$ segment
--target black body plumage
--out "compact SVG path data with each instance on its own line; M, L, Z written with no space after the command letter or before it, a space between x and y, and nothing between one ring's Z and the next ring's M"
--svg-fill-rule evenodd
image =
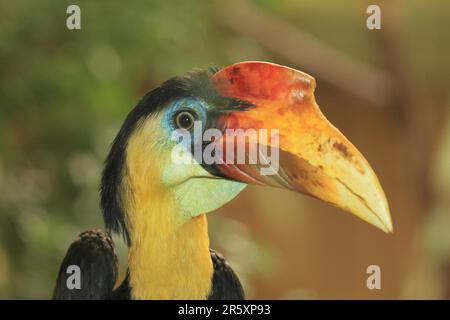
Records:
M53 295L53 299L75 300L78 299L111 299L118 272L117 264L118 262L115 254L113 241L109 235L100 230L92 230L83 232L79 235L78 239L71 244L65 257L60 267ZM81 289L74 288L70 289L67 282L72 274L67 272L70 265L79 267L80 271Z
M131 289L127 275L120 285L115 290L114 287L117 277L118 262L115 254L113 242L109 234L99 230L84 231L76 241L72 243L61 265L53 295L53 299L62 300L91 300L114 299L127 300L131 299ZM242 286L237 276L222 256L214 250L210 250L214 270L212 281L212 288L208 299L213 300L237 300L244 299L244 294ZM67 281L70 274L67 274L67 268L71 265L78 265L82 271L81 276L81 289L69 289L67 286Z

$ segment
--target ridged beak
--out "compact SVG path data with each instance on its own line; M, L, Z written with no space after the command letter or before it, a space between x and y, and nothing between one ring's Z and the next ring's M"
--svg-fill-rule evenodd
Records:
M393 228L387 200L376 175L366 159L346 137L324 117L314 98L315 79L309 75L295 69L266 62L243 62L223 68L213 76L213 84L222 96L239 99L250 103L254 106L243 110L234 110L223 114L217 120L223 131L230 129L239 133L233 137L224 135L221 142L226 145L239 140L238 136L243 134L246 147L253 144L257 146L258 159L253 163L239 163L236 158L238 152L228 153L227 163L216 165L222 176L238 181L285 188L312 196L349 212L388 233L392 232ZM247 149L246 158L251 157L251 153ZM244 134L250 130L255 134ZM262 170L270 166L272 170ZM261 146L268 151L262 152Z

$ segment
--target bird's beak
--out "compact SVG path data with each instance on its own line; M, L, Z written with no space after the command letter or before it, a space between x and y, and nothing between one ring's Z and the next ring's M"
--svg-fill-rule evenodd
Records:
M217 165L217 169L227 178L243 182L268 185L286 188L309 195L348 211L388 233L393 230L388 204L385 195L375 174L368 162L352 143L336 128L329 122L321 112L314 98L315 79L309 75L294 69L266 62L244 62L229 66L217 72L212 79L214 86L222 96L250 102L254 106L243 110L230 111L219 117L218 122L222 129L233 129L234 135L223 134L222 142L226 145L238 141L244 141L246 148L246 162L238 161L237 157L239 153L236 149L224 152L224 164ZM252 158L250 145L255 142L258 155L256 162L251 162ZM239 140L238 135L244 136L244 140Z

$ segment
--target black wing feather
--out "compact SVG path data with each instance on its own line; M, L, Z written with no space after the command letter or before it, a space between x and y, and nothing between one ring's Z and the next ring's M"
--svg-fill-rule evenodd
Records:
M117 258L114 251L114 244L109 234L100 230L90 230L80 234L78 239L72 243L61 265L53 295L53 299L64 300L71 300L120 299L125 299L127 300L131 298L131 289L129 283L129 274L124 280L120 286L113 291L114 285L116 281L118 272L117 262ZM212 289L208 299L211 300L241 300L245 298L243 289L238 277L221 254L211 249L210 250L211 257L214 269L212 281ZM81 289L69 289L67 286L67 280L70 274L67 274L67 268L71 265L76 265L80 267L81 273Z
M211 258L214 270L212 282L212 289L208 299L211 300L242 300L245 298L242 286L237 276L226 261L222 255L211 249L210 250ZM115 289L113 294L112 299L119 299L127 300L131 299L131 288L129 284L129 273L120 286Z
M212 282L212 290L210 296L207 298L210 300L241 300L245 299L244 291L240 282L237 276L225 259L221 254L211 249L210 248L211 257L213 264L214 270Z
M72 243L61 265L53 295L53 299L67 300L92 299L108 299L112 298L113 287L116 281L118 271L117 262L117 258L114 251L114 244L109 234L99 230L90 230L80 234L78 239ZM67 268L71 265L75 265L79 266L81 273L81 289L69 289L67 286L67 280L72 274L67 274Z

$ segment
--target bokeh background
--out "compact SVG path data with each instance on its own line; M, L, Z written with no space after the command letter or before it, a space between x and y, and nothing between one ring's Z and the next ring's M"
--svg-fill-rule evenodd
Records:
M50 298L59 265L71 241L83 230L103 226L98 203L98 187L102 165L111 142L125 116L143 94L164 80L193 68L214 65L219 67L245 60L265 60L297 68L317 77L316 97L324 113L364 154L377 172L389 200L394 221L395 234L387 235L339 210L304 196L280 190L250 186L236 199L210 216L210 233L212 246L223 252L242 279L249 298L324 299L361 299L450 298L450 41L450 1L319 1L315 0L193 1L18 1L0 1L0 298ZM69 31L66 27L66 7L77 3L81 8L81 30ZM382 290L368 290L366 286L366 268L373 264L381 266ZM368 30L366 8L370 3L381 6L382 30ZM126 267L126 248L117 237L123 272Z

